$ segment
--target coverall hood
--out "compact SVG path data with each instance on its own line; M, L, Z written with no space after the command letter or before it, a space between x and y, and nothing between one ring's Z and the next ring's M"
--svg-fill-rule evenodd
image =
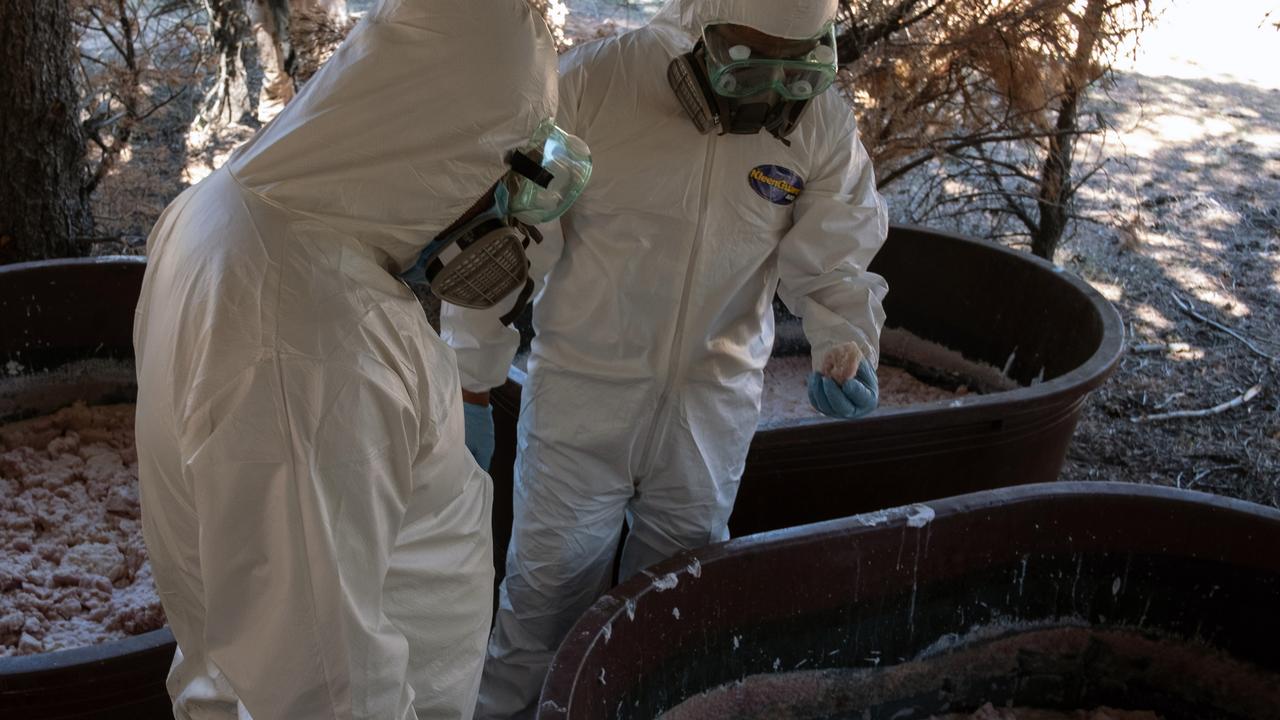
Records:
M837 9L837 0L797 0L780 2L776 0L670 0L655 17L655 22L668 24L677 23L692 39L700 36L704 27L710 23L725 22L743 25L776 37L790 39L804 39L817 35L827 23L834 19Z
M528 140L541 120L554 116L557 100L554 45L546 25L520 0L476 3L471 0L384 0L352 33L336 53L279 116L233 156L228 165L242 186L270 203L307 216L388 255L392 271L404 271L433 237L464 213L506 172L505 154Z

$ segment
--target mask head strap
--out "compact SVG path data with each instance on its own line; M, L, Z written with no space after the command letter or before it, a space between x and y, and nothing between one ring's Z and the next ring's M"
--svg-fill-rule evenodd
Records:
M553 174L544 168L542 164L538 162L520 150L511 152L508 162L515 172L528 179L544 189L548 188L550 183L554 178Z
M532 279L527 279L512 308L500 318L500 322L505 326L510 326L523 312L534 290L534 283Z

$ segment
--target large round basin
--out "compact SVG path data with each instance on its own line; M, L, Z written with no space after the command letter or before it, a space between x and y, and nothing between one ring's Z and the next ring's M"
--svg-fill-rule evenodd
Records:
M80 399L91 404L133 401L136 391L132 358L132 321L145 266L142 258L99 258L35 262L0 266L0 423L46 414ZM0 718L29 720L58 719L144 720L173 717L164 681L175 649L172 633L166 628L128 638L76 649L0 659Z
M580 619L555 657L537 710L539 720L651 719L685 703L679 718L844 718L910 720L974 711L986 704L1073 712L1101 707L1154 713L1165 720L1280 719L1280 566L1280 510L1192 492L1112 483L1058 483L992 490L742 538L684 554L650 568L606 594Z
M870 268L886 277L891 288L885 304L889 325L962 353L966 358L1002 369L1022 387L1010 391L880 410L860 420L800 419L759 427L751 445L729 529L735 536L781 528L919 501L991 488L1056 480L1086 398L1112 373L1123 347L1123 326L1115 309L1086 282L1039 258L989 242L915 227L895 226ZM495 514L509 522L516 419L523 373L514 368L507 384L494 392L497 449L490 469L496 485ZM809 352L790 319L779 317L775 355ZM507 526L498 522L497 550L506 546Z

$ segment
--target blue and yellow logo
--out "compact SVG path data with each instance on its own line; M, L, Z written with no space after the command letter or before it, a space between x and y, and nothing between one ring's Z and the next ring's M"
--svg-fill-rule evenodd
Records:
M751 169L748 178L749 185L756 193L770 202L779 205L789 205L793 203L804 188L804 181L797 173L785 167L774 165L761 165Z

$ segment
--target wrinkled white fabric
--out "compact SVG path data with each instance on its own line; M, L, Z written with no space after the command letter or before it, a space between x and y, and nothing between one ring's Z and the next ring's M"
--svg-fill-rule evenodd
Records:
M546 26L519 0L384 0L288 107L212 176L180 196L163 214L149 240L149 263L134 323L139 385L137 432L144 531L162 601L179 647L168 681L176 718L468 718L474 707L492 599L490 482L465 449L458 375L452 351L432 332L414 295L397 277L435 234L455 220L505 172L504 154L524 142L556 106L555 55Z
M787 2L764 2L751 0L671 0L654 19L657 24L679 24L689 36L698 37L705 26L722 21L747 26L775 37L789 39L807 39L815 36L835 17L839 0L791 0Z
M482 688L479 718L507 717L536 698L553 651L578 617L608 584L619 529L625 517L631 525L620 571L623 577L683 549L727 538L726 526L759 412L764 369L773 341L772 299L776 289L793 312L802 317L817 370L830 350L851 344L875 364L886 284L865 269L887 235L886 212L848 105L833 89L815 100L785 145L770 135L699 135L665 79L670 60L691 48L704 20L743 22L783 36L811 37L834 12L834 2L673 1L644 29L576 48L561 59L559 124L591 145L595 169L585 193L531 254L535 276L547 275L533 310L535 337L519 425L513 536ZM519 334L496 321L506 307L485 312L445 307L441 334L457 353L465 389L480 392L503 383ZM783 167L801 177L805 186L791 205L768 200L768 183L782 176L765 166Z

